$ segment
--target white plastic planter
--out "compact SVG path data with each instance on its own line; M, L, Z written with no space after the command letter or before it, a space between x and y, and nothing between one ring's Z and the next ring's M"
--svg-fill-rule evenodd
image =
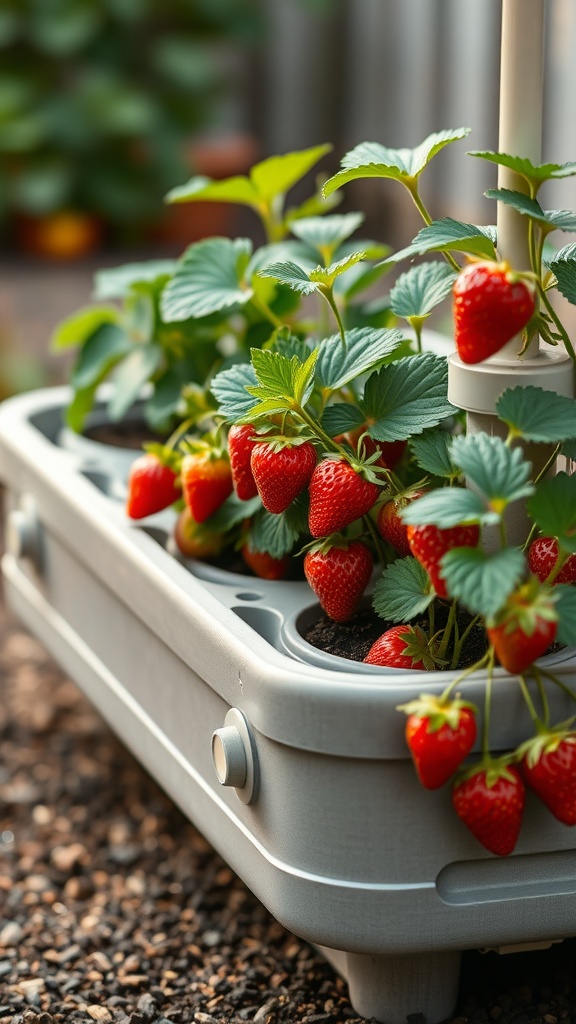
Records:
M391 1024L401 1024L409 1013L424 1013L429 1024L449 1016L456 1001L461 949L542 943L576 934L576 833L558 822L531 796L516 853L502 860L487 853L455 817L448 788L430 793L419 786L404 741L404 717L395 708L424 689L439 692L447 685L447 673L389 672L320 655L299 638L298 624L314 601L306 583L274 583L212 571L204 566L180 562L165 549L172 519L165 513L136 526L124 517L120 473L93 455L66 451L58 443L67 389L49 389L6 401L0 408L0 477L7 489L7 552L2 563L6 596L13 610L79 684L127 745L283 925L319 946L349 981L351 999L358 1013ZM496 674L492 748L506 750L530 733L530 724L516 681L499 669ZM576 658L564 655L554 670L575 685ZM466 688L467 695L482 707L483 679L479 673ZM571 711L561 692L553 694L553 718L566 718Z

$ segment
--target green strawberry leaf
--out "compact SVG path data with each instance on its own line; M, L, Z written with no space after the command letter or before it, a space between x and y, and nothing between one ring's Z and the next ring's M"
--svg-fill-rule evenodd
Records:
M296 528L286 513L278 515L270 513L261 506L252 519L250 530L252 544L257 550L267 552L274 558L280 558L292 551L300 535L300 530Z
M348 182L362 178L389 178L412 185L433 157L448 144L464 137L471 131L467 127L454 130L448 130L429 135L420 145L412 149L390 149L378 143L370 142L361 143L343 157L340 170L324 184L323 195L327 197Z
M453 283L457 275L447 264L438 262L426 262L415 266L398 278L390 293L391 307L395 314L408 320L415 318L420 321L428 317L435 307L451 293Z
M304 364L310 355L312 350L308 341L290 333L290 328L283 326L275 331L266 347L289 359L295 356Z
M257 381L255 372L252 366L246 363L240 363L218 373L211 382L210 389L219 404L219 412L230 422L235 422L243 417L256 406L257 402L247 389L256 385Z
M322 427L329 436L334 437L361 426L365 423L365 416L363 412L355 406L348 403L336 403L328 405L324 411L321 422Z
M530 499L528 505L529 512L544 535L557 538L561 547L568 552L576 553L576 476L560 472L555 477L543 479L538 485L536 492Z
M285 262L271 263L264 267L259 273L261 277L270 277L282 283L287 285L294 290L304 295L308 295L318 290L319 286L318 283L311 281L309 274L304 268L296 264L292 261L283 261Z
M465 436L458 436L453 439L451 446L451 456L455 463L460 466L466 478L483 497L489 509L500 515L510 503L533 494L534 487L530 480L532 469L531 463L524 459L522 449L518 447L510 449L502 439L481 432Z
M145 407L146 421L155 429L159 431L168 424L179 409L183 385L182 377L174 367L169 367L156 379L152 395L146 400Z
M246 176L236 176L221 180L213 180L204 176L194 176L187 182L170 190L167 194L164 201L169 204L199 201L210 201L236 203L246 205L257 209L260 201L259 195L253 183Z
M70 403L66 409L65 420L68 427L72 430L78 433L82 432L88 414L92 409L97 389L100 382L97 379L92 385L83 389L76 390Z
M276 352L270 350L252 349L251 354L252 363L257 379L257 385L249 388L251 394L261 400L281 398L289 400L295 398L295 377L301 365L297 358L288 359Z
M83 346L91 335L99 328L106 324L119 324L120 312L115 306L97 306L95 307L85 307L62 320L57 326L52 335L50 342L51 351L58 351Z
M373 601L374 610L383 619L393 622L406 622L423 613L434 600L434 595L427 573L414 557L409 556L402 559L398 559L387 566L374 588Z
M365 259L366 254L362 251L357 251L349 254L327 267L318 267L309 273L310 280L316 283L321 288L331 288L335 282L340 276Z
M245 283L244 274L252 249L252 243L246 238L233 239L214 237L195 243L186 250L174 275L162 293L161 306L163 319L167 322L183 321L189 318L197 318L246 304L252 296L252 289Z
M74 390L82 391L101 381L113 367L126 355L131 351L133 346L126 332L114 323L104 323L94 331L82 347L71 376L71 384Z
M425 494L400 511L400 516L405 524L416 525L427 525L432 524L442 529L447 529L460 524L471 524L478 523L491 524L498 521L499 516L492 512L486 512L482 498L470 490L460 487L444 487Z
M333 391L342 388L354 378L375 368L385 359L398 349L403 340L400 331L393 329L356 328L346 332L346 349L342 344L340 335L333 335L320 343L317 367L317 380L321 387Z
M541 184L548 180L576 175L576 162L561 164L550 163L539 165L535 165L528 159L500 152L488 151L468 151L469 156L477 157L507 168L520 175L532 186L537 190Z
M293 356L290 362L293 368L292 384L293 390L293 396L298 405L304 406L310 397L314 387L315 381L315 367L318 356L318 349L314 349L308 356L304 364L299 360L297 356Z
M366 416L373 424L370 429L370 435L377 440L387 441L404 440L436 425L454 413L454 408L447 400L447 363L445 359L429 352L420 355L403 358L383 367L369 377L366 383L363 399L360 405Z
M110 299L121 299L127 296L134 285L145 282L153 284L163 279L168 280L176 271L178 264L177 260L167 259L132 263L97 271L94 276L94 287L93 296L95 300Z
M255 250L248 264L246 272L246 279L253 283L255 276L272 264L290 262L295 264L308 272L314 269L317 265L317 257L315 251L307 245L300 241L289 239L280 242L264 245Z
M441 427L436 427L426 431L421 435L410 440L410 448L417 464L427 472L441 478L454 479L460 475L460 469L451 459L451 449L452 435Z
M537 222L547 226L549 230L557 229L569 232L576 232L576 214L568 210L553 210L543 211L538 201L523 193L507 189L489 189L484 193L487 198L494 199L512 207L519 213L530 217Z
M386 263L396 263L406 258L433 252L441 252L460 251L483 258L496 259L495 240L495 229L491 226L476 226L447 217L434 221L420 230L410 245L388 257Z
M556 610L559 615L559 620L557 630L557 639L560 643L571 647L576 645L576 588L572 585L567 585L559 584L554 588L557 599Z
M133 347L130 353L117 365L114 377L114 391L106 409L112 421L116 422L122 419L128 410L138 398L144 385L149 381L158 368L163 358L162 350L154 344L142 344Z
M240 500L234 491L207 521L214 532L226 533L236 526L257 513L262 507L259 495L247 500Z
M526 565L524 556L520 548L504 548L489 555L480 548L459 547L447 552L441 559L442 574L446 582L450 596L462 602L473 615L478 614L489 620L496 615L525 573Z
M286 193L303 178L317 162L333 148L330 144L322 144L317 146L303 150L270 157L253 166L250 172L250 179L260 200L268 203Z
M298 238L316 250L322 257L324 262L330 262L334 253L343 242L347 239L360 227L364 220L364 214L359 212L348 213L348 214L311 217L299 219L291 224L292 233ZM328 253L328 261L323 257Z
M530 441L554 444L571 439L574 435L574 425L576 421L576 400L533 386L519 386L505 390L496 403L496 414L509 428L512 435Z
M558 289L563 296L572 304L576 304L576 243L572 243L559 249L551 259L547 260L547 265L555 276Z

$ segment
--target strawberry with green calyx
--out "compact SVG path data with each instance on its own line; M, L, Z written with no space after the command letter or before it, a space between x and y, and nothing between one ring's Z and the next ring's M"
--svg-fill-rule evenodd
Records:
M477 733L475 706L458 698L450 700L430 694L422 694L419 698L398 707L408 715L405 732L406 738L420 782L427 789L438 789L449 780L470 752L475 742Z
M359 540L348 541L339 535L334 535L318 543L312 545L306 553L303 564L305 576L326 614L336 622L346 622L355 614L371 577L373 569L372 555L368 547Z
M334 441L339 444L348 444L354 453L358 455L370 456L377 453L377 464L392 470L399 463L408 445L406 440L388 442L375 440L367 433L368 423L361 426L335 437Z
M405 557L412 553L408 542L407 527L400 517L401 510L426 492L426 488L416 488L396 494L379 507L377 521L378 533L389 543L400 556Z
M569 584L576 583L576 554L566 555L559 564L560 552L557 538L543 536L534 540L530 545L528 552L528 560L530 571L542 582L547 582L551 584Z
M131 466L128 479L128 493L126 503L126 513L130 519L140 519L164 510L181 498L181 488L178 482L180 459L180 455L167 446L151 444L146 446L145 453L137 457Z
M175 543L179 551L186 557L202 560L215 557L221 553L225 543L225 538L223 534L209 529L208 525L197 521L188 507L184 507L179 514L175 524L173 534Z
M507 262L480 261L469 264L460 271L453 285L454 338L458 353L463 362L473 364L481 362L498 352L504 345L525 328L535 312L536 303L534 286L521 275L513 271Z
M477 547L480 537L479 525L473 524L464 524L442 529L432 524L425 525L407 525L407 537L410 550L414 556L427 572L439 598L447 598L448 594L441 567L441 560L448 551L458 547Z
M434 670L437 666L434 658L431 652L428 638L420 627L402 624L391 627L374 642L363 661L368 664L397 668L419 670Z
M233 488L231 469L226 449L203 440L184 441L181 446L184 453L181 465L181 480L183 495L186 504L197 523L202 523L218 509L232 492Z
M273 437L257 443L252 450L251 459L251 469L264 507L273 514L280 514L286 510L304 489L308 485L317 462L316 450L311 442L301 437Z
M520 763L520 770L525 781L558 820L567 825L576 825L576 733L567 729L547 729L543 726L537 735L520 746L516 753Z
M285 555L281 557L274 557L267 552L256 549L248 539L240 548L242 557L247 565L257 577L269 580L280 580L285 578L291 568L292 562L292 555Z
M256 443L254 427L249 424L244 425L234 425L229 429L227 443L234 489L239 499L246 500L256 496L258 489L252 471L250 462L252 451Z
M381 489L379 478L371 468L369 463L353 462L342 458L329 456L321 461L315 468L309 483L310 506L308 524L311 535L316 538L323 537L339 531L368 513L375 504Z
M538 658L544 654L556 637L558 614L555 607L555 595L551 589L540 584L535 578L531 578L510 595L498 615L487 628L487 635L502 666L512 674L521 674Z
M505 757L495 759L485 754L481 761L472 766L455 781L452 797L453 806L459 818L486 849L499 856L507 856L514 850L520 832L525 802L525 789L519 770Z

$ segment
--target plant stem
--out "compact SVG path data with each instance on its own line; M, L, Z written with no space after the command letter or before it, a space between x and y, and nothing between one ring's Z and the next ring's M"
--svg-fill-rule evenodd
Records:
M541 667L539 667L539 672L546 678L558 686L569 696L576 702L576 692L565 682L547 671Z
M251 301L258 311L271 323L276 327L283 327L284 323L259 296L253 295Z
M522 673L518 677L519 685L525 702L536 731L540 731L542 724L541 720L537 713L528 688L525 677Z
M438 658L443 659L445 656L448 644L456 619L456 601L453 601L451 604L447 622L444 631L442 640L437 653Z
M534 665L533 670L536 680L542 705L543 721L546 728L549 728L550 722L550 712L548 699L539 668Z
M384 548L382 544L380 536L376 528L374 523L369 514L368 514L363 517L364 521L370 534L376 550L378 560L383 566L386 565L386 558Z
M555 447L552 453L549 457L546 462L533 481L535 485L539 483L551 468L559 455L561 449L561 445L559 442Z
M319 290L330 306L334 314L338 327L344 349L346 349L347 345L344 325L341 318L333 292L332 287L324 287Z
M453 666L456 667L460 659L463 646L471 631L480 620L480 616L476 615L470 622L454 646Z
M563 342L570 357L576 366L576 352L568 335L563 325L553 307L539 278L536 283L540 298L562 338Z
M427 226L432 225L432 218L427 209L420 196L418 186L418 179L414 179L411 183L405 182L407 188L411 196L413 201L421 215ZM456 261L449 252L444 252L443 256L456 272L459 273L461 269L460 265Z
M456 688L467 676L480 669L486 664L490 652L486 652L479 660L459 673L455 678L446 688L441 695L440 702L443 703L447 701L451 694Z
M483 760L490 760L490 755L489 733L490 721L493 671L494 667L494 650L492 646L488 653L487 675L486 682L482 744L482 756Z

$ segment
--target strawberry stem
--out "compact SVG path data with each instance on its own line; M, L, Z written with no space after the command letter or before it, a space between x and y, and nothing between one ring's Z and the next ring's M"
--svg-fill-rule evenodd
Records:
M457 601L453 601L450 606L449 614L443 634L442 640L437 652L437 657L440 659L444 659L446 654L447 648L456 620Z
M347 349L346 335L344 326L333 292L333 287L321 287L319 290L330 306L334 314L338 327L344 350Z
M432 223L432 218L420 196L418 185L418 178L411 181L403 181L410 194L413 201L427 226ZM456 272L459 273L461 269L460 265L456 261L449 252L443 252L443 256Z
M559 678L550 673L540 666L538 670L544 677L558 686L569 696L576 702L576 693L569 685Z
M523 697L536 731L540 732L544 724L537 712L526 682L525 676L521 673L518 677L519 686ZM546 716L546 722L548 722L548 718Z
M480 616L476 615L471 620L460 637L455 641L454 648L454 653L451 667L456 669L461 656L463 646L471 631L480 620Z
M542 705L543 721L544 726L548 729L550 725L550 712L548 699L543 681L538 667L535 664L532 669L536 680Z
M442 693L440 697L440 702L443 703L447 702L452 693L461 682L471 674L480 669L487 663L488 657L488 652L476 662L465 669L455 677Z
M540 298L557 329L561 337L567 351L576 366L576 352L568 335L563 325L555 311L548 297L540 279L537 277L536 285Z
M363 518L363 520L371 537L373 543L376 550L377 559L384 567L387 561L385 551L380 536L370 515L366 514Z
M492 687L495 654L492 645L488 652L484 713L482 740L482 758L486 761L491 760L490 755L489 732L491 707Z

